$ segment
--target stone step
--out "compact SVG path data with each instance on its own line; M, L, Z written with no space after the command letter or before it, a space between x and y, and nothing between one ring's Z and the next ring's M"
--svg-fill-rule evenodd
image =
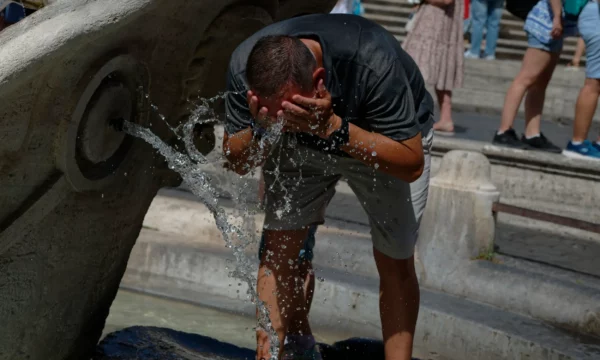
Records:
M525 358L540 359L568 359L591 360L600 357L600 340L596 338L574 336L533 319L451 295L422 289L419 319L414 345L453 360L488 359L492 360ZM249 315L255 311L246 294L247 287L228 275L233 259L230 253L159 232L144 230L132 252L121 286L125 288ZM375 278L358 276L327 268L320 268L316 275L323 280L317 281L310 321L317 327L338 329L342 328L358 336L380 339L378 300L379 293L378 282Z
M552 277L530 270L529 261L508 257L496 259L496 254L481 254L495 261L481 261L474 259L466 262L459 272L447 277L444 282L447 286L446 292L465 297L507 310L535 318L570 329L600 335L600 320L595 318L600 316L600 278L540 264L535 269L545 268L544 273L557 275ZM368 223L358 201L354 197L344 193L343 184L329 206L326 225L318 231L314 263L317 268L326 268L354 276L377 277L377 272L373 259ZM164 234L170 234L190 244L220 251L224 251L224 242L207 209L190 194L177 190L163 190L150 207L144 223L146 229L155 231L157 239ZM262 217L259 213L253 220L252 228L253 243L243 249L249 259L257 259L258 230L262 224ZM508 237L499 242L504 253L527 251L527 246L522 246L523 239L515 245L514 233L508 233ZM549 248L539 248L538 261L554 257L560 258L561 253L553 254L550 239L547 244ZM581 260L579 266L594 271L594 254L589 254L590 258ZM222 199L221 204L228 213L233 213L236 207L230 200ZM572 253L562 255L574 262L579 262ZM589 242L598 250L600 243ZM538 242L531 247L544 246ZM551 254L542 257L544 251ZM554 243L560 245L560 238ZM428 263L419 265L429 267ZM498 236L503 238L502 231Z

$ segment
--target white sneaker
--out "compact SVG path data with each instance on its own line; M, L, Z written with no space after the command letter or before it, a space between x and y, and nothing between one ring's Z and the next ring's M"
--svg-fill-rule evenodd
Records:
M484 60L493 61L491 60L496 60L496 59L495 55L488 55L484 57Z
M475 54L474 54L469 50L467 50L464 55L465 58L470 59L479 59L480 57Z

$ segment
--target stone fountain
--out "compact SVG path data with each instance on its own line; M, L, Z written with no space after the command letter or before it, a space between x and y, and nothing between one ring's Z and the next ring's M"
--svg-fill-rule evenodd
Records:
M0 33L0 272L0 359L85 359L90 357L98 340L149 204L161 186L177 186L179 180L149 146L112 130L107 124L111 119L124 118L148 126L165 139L169 140L168 128L150 107L150 100L173 126L189 115L195 98L214 95L223 88L225 71L230 53L245 37L271 22L305 13L329 11L336 0L217 0L55 0L47 7ZM206 126L197 130L199 147L205 153L214 147L213 128Z

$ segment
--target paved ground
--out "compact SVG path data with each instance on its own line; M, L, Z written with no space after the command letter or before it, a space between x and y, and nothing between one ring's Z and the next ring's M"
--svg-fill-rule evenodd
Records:
M454 120L456 124L455 137L473 140L491 142L491 141L500 122L500 115L481 114L461 112L455 112L454 116ZM548 121L544 121L542 125L542 132L552 141L559 146L564 147L570 139L572 134L572 124L560 124ZM600 124L594 123L590 132L589 140L596 140L600 132ZM515 124L515 129L520 135L524 128L524 118L518 118Z
M597 262L600 257L600 243L593 241L588 241L564 234L560 234L530 229L499 222L495 242L498 247L498 253L523 258L595 276L600 277L600 267Z

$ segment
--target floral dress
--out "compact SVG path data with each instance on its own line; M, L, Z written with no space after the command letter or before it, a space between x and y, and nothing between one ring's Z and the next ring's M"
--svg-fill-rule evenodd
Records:
M455 0L453 4L443 7L426 4L422 5L415 16L412 30L404 42L403 47L413 58L419 67L427 84L434 86L438 90L452 90L462 86L464 73L464 51L463 26L464 4L463 0Z

